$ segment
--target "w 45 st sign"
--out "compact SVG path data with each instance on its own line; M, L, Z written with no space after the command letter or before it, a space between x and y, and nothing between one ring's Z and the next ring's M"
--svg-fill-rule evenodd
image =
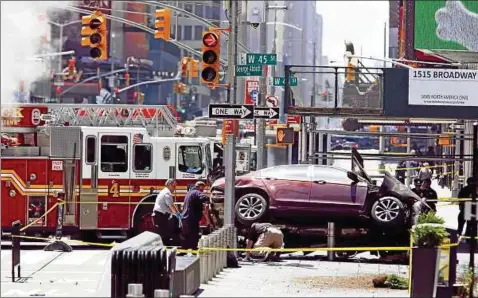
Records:
M277 65L277 56L276 54L272 54L252 53L247 53L246 56L246 65Z

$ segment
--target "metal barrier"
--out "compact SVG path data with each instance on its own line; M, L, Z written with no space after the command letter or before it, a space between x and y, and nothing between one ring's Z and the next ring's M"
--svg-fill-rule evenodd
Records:
M21 277L21 268L20 264L21 246L20 244L21 238L17 236L21 235L20 234L21 222L18 220L12 223L12 261L11 270L12 278L12 282L15 282L15 273L16 269L18 270L17 274L19 280Z
M200 283L206 283L222 271L227 265L227 250L208 250L202 248L235 248L236 244L236 230L234 226L226 226L221 228L209 235L204 236L200 239L198 247L199 251L200 273Z

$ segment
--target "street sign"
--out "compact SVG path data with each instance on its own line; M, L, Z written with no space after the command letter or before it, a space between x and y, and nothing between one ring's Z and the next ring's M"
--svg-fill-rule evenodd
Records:
M246 64L249 65L277 65L277 55L275 54L271 54L251 53L247 53L246 56Z
M235 119L253 119L254 113L254 105L240 105L218 104L210 104L209 107L209 118Z
M274 77L273 82L273 86L285 86L285 77ZM290 77L289 82L290 82L290 86L296 86L298 85L298 81L296 77Z
M279 108L271 108L267 107L263 108L255 107L254 110L254 118L261 119L279 119Z
M262 76L263 74L263 66L259 65L237 65L236 68L235 75L238 76Z
M269 108L270 107L274 108L279 106L279 100L277 96L274 96L270 95L266 97L266 104Z
M247 104L253 104L253 105L257 104L259 95L259 81L257 80L246 80L245 83L245 99L244 103Z

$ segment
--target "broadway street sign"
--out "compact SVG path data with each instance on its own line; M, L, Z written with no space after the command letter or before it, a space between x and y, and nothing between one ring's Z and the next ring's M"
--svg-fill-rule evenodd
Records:
M218 104L210 104L209 107L209 118L233 119L253 119L254 115L254 105L240 105Z
M255 107L254 110L254 118L259 119L279 119L279 108L268 108L270 107L263 108Z

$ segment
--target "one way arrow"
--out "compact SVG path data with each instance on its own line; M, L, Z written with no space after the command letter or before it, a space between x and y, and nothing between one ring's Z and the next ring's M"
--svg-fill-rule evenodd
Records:
M278 110L278 108L255 108L254 111L254 117L257 118L267 118L271 119L278 118L277 116L279 115Z

